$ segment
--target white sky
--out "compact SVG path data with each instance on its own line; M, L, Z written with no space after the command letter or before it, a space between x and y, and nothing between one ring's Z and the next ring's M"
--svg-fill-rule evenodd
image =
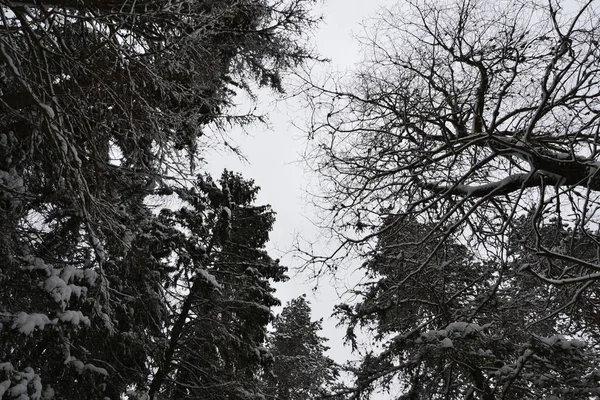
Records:
M269 252L272 257L281 259L281 264L290 267L290 276L299 263L289 252L298 233L312 241L318 240L320 233L311 221L315 220L314 211L310 206L306 191L310 182L310 176L301 161L301 154L307 144L303 132L293 125L304 127L305 111L299 99L275 101L271 93L260 93L258 113L269 114L270 129L260 125L246 128L246 132L233 132L231 137L243 152L248 162L244 162L232 154L208 154L206 159L209 172L218 178L223 168L241 173L244 177L253 179L262 188L256 204L270 204L277 213L277 219L269 246ZM318 10L324 17L324 22L313 38L320 55L331 60L330 64L323 66L322 70L349 70L360 61L358 41L354 37L363 33L361 22L375 13L383 4L388 4L393 0L325 0ZM288 282L277 286L277 296L284 303L305 293L312 304L313 318L324 318L322 335L329 338L330 356L339 362L347 361L351 351L342 345L344 329L336 329L336 320L330 317L334 306L339 302L337 290L331 286L328 278L321 279L318 289L313 292L314 282L308 282L306 278L296 276ZM324 248L327 243L316 243Z

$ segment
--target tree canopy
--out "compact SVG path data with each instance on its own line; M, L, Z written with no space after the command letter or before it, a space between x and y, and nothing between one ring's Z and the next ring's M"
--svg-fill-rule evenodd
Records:
M600 93L598 4L591 2L449 0L444 2L406 1L382 11L367 26L362 42L366 59L353 72L322 85L307 76L307 93L313 112L308 131L314 145L306 157L323 176L322 192L317 200L323 211L323 224L335 233L342 243L334 254L313 257L314 264L335 269L348 262L347 254L364 259L365 285L352 289L359 302L339 305L339 314L349 326L348 339L356 340L355 326L373 331L383 350L366 354L358 365L351 366L357 380L345 392L350 398L366 398L381 384L399 392L402 398L580 398L597 395L597 335L599 248L598 126Z
M270 206L257 204L258 189L252 180L227 170L216 180L203 170L203 157L213 146L229 146L230 127L264 120L260 114L233 112L239 94L254 100L256 87L284 93L286 73L316 58L305 41L318 20L310 13L315 0L78 0L0 1L0 325L0 399L86 399L118 400L217 399L239 400L344 398L369 399L382 390L399 399L580 399L600 396L600 152L598 148L600 127L600 8L593 0L443 0L406 0L380 12L367 26L362 42L365 60L352 72L319 85L316 75L305 77L310 108L308 161L321 174L323 223L340 239L340 247L328 256L310 255L314 266L334 272L358 256L364 278L335 310L359 359L342 367L352 381L336 383L340 368L325 354L327 347L305 297L292 300L276 318L272 309L280 304L272 283L286 280L286 268L264 250L276 216Z
M348 337L354 346L361 346L360 328L369 332L381 346L380 352L366 352L363 360L349 369L356 377L355 384L343 392L354 398L366 397L376 389L385 388L402 393L401 399L442 398L495 399L550 398L577 399L598 394L600 374L597 368L600 357L596 299L598 286L587 283L585 297L580 295L582 288L572 285L552 286L522 271L522 264L541 261L524 251L523 238L515 235L511 240L512 260L480 260L469 248L454 241L448 241L435 250L433 257L425 250L435 246L431 240L420 244L405 244L409 239L429 230L433 226L414 222L392 228L379 238L377 249L364 267L370 278L356 293L362 295L362 300L353 305L342 304L337 307L337 314L348 326ZM550 224L543 228L545 246L556 246L571 233ZM580 238L568 254L590 252L587 238ZM553 265L546 263L547 268L566 268L569 264ZM522 219L516 223L525 227L529 221Z
M310 304L304 295L288 302L281 312L273 322L273 331L269 336L267 348L273 356L273 368L268 373L266 381L267 388L266 393L268 398L280 400L301 400L318 399L331 391L338 374L338 365L324 353L329 349L325 344L327 339L319 335L322 328L322 320L312 321Z
M309 155L325 179L324 205L335 228L377 231L382 217L393 213L400 218L410 215L423 221L435 221L447 234L462 230L468 234L498 248L514 218L534 210L533 226L553 217L574 222L578 230L586 230L595 223L596 185L596 132L599 71L596 67L598 47L595 4L591 2L561 6L537 1L493 3L477 1L437 2L416 1L383 11L363 40L369 56L355 74L326 87L313 86L308 89L314 112L309 129L316 142L315 151ZM551 249L536 249L551 257Z
M24 2L0 1L0 285L0 397L26 399L121 399L129 393L130 398L201 398L208 394L241 399L261 398L257 378L265 357L260 352L273 306L277 304L270 283L284 278L284 268L270 259L264 249L274 218L270 207L253 204L257 190L252 182L228 172L215 184L198 167L204 152L228 135L229 127L262 119L257 115L236 115L231 112L237 95L260 85L282 93L284 73L313 56L305 45L306 34L317 21L309 12L313 0L215 1L88 1L52 0ZM191 362L203 348L206 353L202 363Z

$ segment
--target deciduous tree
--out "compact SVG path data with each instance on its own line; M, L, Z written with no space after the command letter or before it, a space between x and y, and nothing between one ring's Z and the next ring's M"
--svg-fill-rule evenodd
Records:
M346 261L345 254L357 254L367 259L363 267L371 281L366 290L355 289L366 297L355 307L347 305L339 309L351 326L372 323L385 344L384 353L369 355L356 370L358 378L352 396L367 396L374 383L399 374L407 398L439 397L496 398L593 395L596 336L591 324L598 312L599 259L598 224L598 127L600 91L598 6L593 2L514 1L499 2L461 1L407 1L383 12L366 28L365 59L355 73L324 85L311 83L307 91L314 111L309 130L315 145L307 157L324 177L321 201L325 223L343 242L335 254L312 260L335 268ZM587 377L577 383L568 371Z
M368 27L364 44L368 57L353 75L329 85L308 88L314 112L309 129L316 146L308 156L324 177L323 203L326 218L349 246L380 231L382 217L394 214L399 225L408 216L423 223L436 222L438 238L462 231L478 246L502 249L514 218L536 210L530 220L531 232L550 218L573 224L573 234L588 234L597 224L597 130L600 72L597 68L600 29L596 23L598 14L595 2L565 3L526 1L494 3L467 0L442 2L419 1L404 3L384 12ZM586 270L589 279L596 279L596 268L585 259L572 261ZM562 256L538 244L534 250L554 260ZM566 282L579 277L567 275L560 278Z

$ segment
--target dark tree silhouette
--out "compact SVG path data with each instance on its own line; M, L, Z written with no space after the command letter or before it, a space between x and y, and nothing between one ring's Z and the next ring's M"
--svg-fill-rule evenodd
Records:
M282 400L291 400L318 399L330 391L338 375L338 368L334 361L324 354L329 349L325 344L326 338L319 336L322 320L311 321L311 311L309 302L302 296L290 301L273 323L274 331L270 334L267 347L273 357L273 370L269 372L266 379L267 387L266 392L267 398Z
M368 25L363 42L366 58L354 73L322 85L307 77L307 93L313 112L308 131L314 145L306 158L323 176L323 189L316 201L323 211L323 222L342 242L334 254L310 258L316 268L344 266L347 254L365 257L364 269L370 284L353 290L363 296L357 305L341 305L340 314L351 327L372 325L385 347L381 354L369 354L355 369L358 379L347 395L366 398L376 385L393 384L405 385L404 398L537 398L548 396L579 398L596 395L597 374L590 366L597 362L597 336L593 328L597 317L600 270L598 149L600 29L596 2L515 1L499 2L461 1L409 1L383 11Z
M273 295L271 283L288 279L284 274L287 269L270 258L264 249L274 222L274 213L269 206L258 206L254 204L258 188L238 175L225 171L217 184L207 177L199 179L194 189L177 191L185 206L176 211L163 209L157 223L170 228L161 235L161 246L172 249L169 256L178 273L172 275L168 291L173 303L181 307L175 310L172 321L168 326L164 349L156 359L158 369L149 386L149 398L189 399L210 398L219 399L261 399L260 373L270 362L264 344L267 333L267 325L274 319L270 308L281 304Z
M371 279L354 292L363 300L353 305L342 304L337 307L337 313L348 326L348 338L355 347L360 345L360 329L364 327L381 347L378 353L367 353L361 361L348 369L355 375L355 384L343 391L350 398L366 398L376 389L385 388L403 393L404 399L434 399L457 398L480 399L532 399L553 397L576 399L595 395L600 384L600 376L597 371L600 339L593 309L597 308L598 287L589 280L583 288L573 285L550 285L527 272L522 266L528 263L542 263L548 268L568 268L568 263L551 264L528 251L523 244L530 240L517 233L511 239L512 260L508 262L498 259L480 260L465 246L448 240L440 247L430 240L417 244L406 244L409 240L432 230L434 226L412 222L388 230L379 237L377 248L364 267ZM544 246L557 246L572 233L551 225L543 227ZM583 256L591 248L586 237L580 237L570 252ZM517 220L518 227L526 227L529 221L525 218ZM578 295L582 290L586 290L587 298ZM429 249L437 247L432 258Z
M369 56L354 75L329 86L307 88L314 112L309 131L316 145L308 157L324 178L323 206L325 215L348 246L375 236L381 227L381 219L393 213L400 225L405 217L438 224L437 234L448 235L461 231L477 246L502 249L514 219L532 211L530 232L551 219L571 223L575 235L593 232L597 224L598 189L597 132L600 71L595 63L600 51L596 4L590 1L566 8L552 2L510 2L500 5L480 1L416 2L384 11L368 31L364 44ZM572 261L587 271L582 274L560 276L560 280L597 278L597 266L584 259ZM538 244L534 250L557 260L563 256Z
M179 369L179 363L164 365L170 351L177 354L181 334L177 330L178 313L184 311L185 296L174 297L169 282L176 276L195 276L182 265L171 262L178 249L168 239L173 227L159 222L157 202L173 200L174 190L191 190L203 151L227 136L226 128L259 120L259 115L233 115L230 108L236 95L259 85L282 92L281 74L312 56L302 40L315 21L309 13L310 0L87 1L0 1L0 270L0 391L5 398L121 399L130 388L146 396L152 383L153 395L167 389L155 375L157 371L171 379ZM212 231L195 226L197 240L210 240ZM260 342L259 333L239 339ZM189 255L196 264L203 255L199 252ZM268 319L264 310L257 331ZM196 224L205 223L203 215L196 215ZM275 276L266 274L262 285Z

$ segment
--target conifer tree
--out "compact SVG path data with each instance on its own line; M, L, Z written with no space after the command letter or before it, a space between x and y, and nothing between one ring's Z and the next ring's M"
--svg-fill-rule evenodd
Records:
M322 320L311 321L311 306L304 295L290 301L273 323L274 330L269 339L269 349L273 355L273 374L267 380L269 398L280 400L296 400L315 399L327 392L336 379L338 373L337 364L324 353L329 349L325 344L327 339L318 335L322 328Z
M600 359L596 317L597 288L588 283L589 297L579 297L580 288L569 285L555 287L539 279L529 270L528 265L542 263L549 269L565 270L572 255L593 258L592 236L579 236L576 242L565 242L572 234L569 229L551 224L543 227L543 246L552 247L563 252L566 261L554 265L530 250L534 238L527 229L528 218L520 218L510 241L511 262L504 262L499 258L490 258L482 263L471 249L457 242L439 244L438 238L424 238L435 227L413 221L400 227L385 225L374 253L362 267L370 278L354 292L362 298L358 303L338 305L338 314L348 326L348 338L355 347L360 347L359 329L368 332L381 350L377 353L363 353L361 360L349 368L355 378L353 385L342 391L348 399L370 399L374 391L389 389L402 393L401 399L438 399L457 398L491 400L498 399L532 399L547 398L578 399L596 396L600 382L597 366ZM403 243L409 238L415 241L411 246ZM427 256L433 248L435 252L433 257ZM388 223L393 224L394 218L390 217Z
M271 283L286 280L286 269L268 255L264 249L274 222L274 213L269 206L259 206L254 203L258 189L251 180L244 180L240 175L225 171L217 183L207 176L200 176L193 188L178 190L178 196L183 204L179 210L163 209L159 217L159 225L168 228L163 230L162 245L168 255L163 259L177 271L170 279L168 294L181 307L173 313L160 354L156 358L157 371L150 385L149 398L188 399L261 399L260 372L268 366L269 358L264 344L267 333L267 325L273 320L272 307L280 305Z
M131 388L145 396L151 383L163 390L155 374L163 365L171 342L180 343L170 337L185 303L178 303L171 285L177 276L194 275L186 266L201 262L205 269L218 262L199 251L187 253L186 237L160 215L156 200L169 199L174 190L191 191L202 149L215 141L205 135L207 124L227 137L225 128L258 120L256 115L233 116L228 110L237 94L257 85L282 92L281 73L311 56L299 39L314 22L309 14L310 0L273 1L159 0L124 1L54 0L0 3L0 286L0 398L120 400ZM212 211L224 222L219 204L216 209L194 210L193 221L197 242L209 241L216 236L205 219ZM175 254L187 255L190 262L174 264ZM231 325L238 329L241 320L232 319ZM259 334L250 341L261 342Z

